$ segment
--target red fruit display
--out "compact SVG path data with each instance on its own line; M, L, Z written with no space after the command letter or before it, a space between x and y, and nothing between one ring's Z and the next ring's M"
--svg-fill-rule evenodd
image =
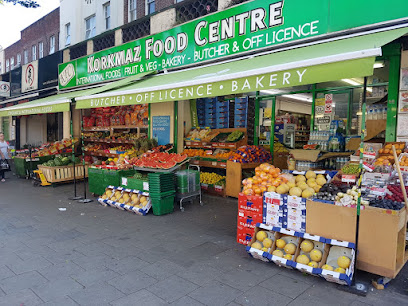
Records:
M187 155L183 155L174 153L160 152L156 152L152 153L144 153L141 157L137 158L131 158L130 163L137 167L152 168L166 169L170 169L176 166L177 164L182 162L187 159Z

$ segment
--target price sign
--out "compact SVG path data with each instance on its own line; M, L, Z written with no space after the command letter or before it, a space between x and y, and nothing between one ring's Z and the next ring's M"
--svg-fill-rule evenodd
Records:
M325 97L325 113L328 114L332 113L333 96L333 94L326 94Z
M143 190L149 190L149 183L147 182L143 182Z
M351 183L355 183L356 179L356 175L342 175L342 182Z

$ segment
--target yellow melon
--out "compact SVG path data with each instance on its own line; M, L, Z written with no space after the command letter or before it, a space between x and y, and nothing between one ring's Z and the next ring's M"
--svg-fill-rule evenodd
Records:
M314 249L314 243L312 241L308 240L303 240L300 246L300 247L305 253L309 253L310 251Z
M316 178L316 173L313 171L310 170L306 172L306 177L307 179Z
M309 254L312 261L320 262L322 258L322 253L321 251L317 249L313 249L310 253L311 254Z
M256 235L256 239L261 242L263 242L264 239L268 237L267 233L264 231L258 231Z
M282 249L285 247L286 243L283 239L277 239L276 242L276 247Z
M322 269L332 271L334 270L333 267L327 264L326 264L322 266Z
M337 262L338 266L344 269L346 269L350 266L350 262L351 262L350 258L349 258L345 256L340 256L337 260Z
M283 258L288 260L292 260L293 256L294 255L286 254L283 256Z
M293 255L294 253L295 255L296 249L296 245L292 243L288 243L290 244L286 244L284 248L285 253Z
M272 255L279 257L283 257L284 256L282 251L280 250L277 250L273 251Z
M263 243L264 247L269 248L272 246L273 242L270 238L265 238L263 241Z
M339 267L335 269L334 272L338 272L344 274L346 273L346 270L340 267Z
M310 266L314 268L318 268L318 263L314 261L310 261L308 264L308 266Z
M260 242L256 241L257 242L252 243L251 247L257 249L261 250L263 246L262 245Z
M310 261L308 257L304 254L301 254L303 255L299 255L296 259L296 262L302 264L307 265Z

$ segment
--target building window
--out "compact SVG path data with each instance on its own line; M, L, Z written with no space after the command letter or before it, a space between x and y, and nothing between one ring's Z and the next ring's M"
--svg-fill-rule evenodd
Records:
M110 3L110 1L103 5L104 16L105 22L105 28L106 30L110 29L111 25L110 23L111 21Z
M9 59L7 59L6 62L6 72L9 72L9 67L10 69L9 64Z
M175 3L179 3L183 1L184 0L175 0Z
M38 46L34 45L32 47L32 61L38 60L37 59L37 47Z
M43 42L39 42L39 57L40 59L44 57L44 46Z
M146 0L146 15L147 15L151 14L155 12L155 0Z
M55 37L54 35L50 37L50 43L49 50L49 54L53 54L55 51Z
M27 64L28 62L28 50L24 50L24 64Z
M91 16L86 19L85 20L86 28L85 39L88 39L94 37L96 32L95 21L95 15L94 15L92 16Z
M130 21L133 21L137 19L137 7L136 0L129 0L129 7Z
M10 68L11 70L14 69L14 57L12 57L10 61L10 65L11 67Z
M71 41L71 33L70 35L71 30L70 23L67 23L65 26L65 36L66 34L65 42L65 46L66 46L70 45Z
M21 54L17 54L17 58L16 67L19 67L21 64Z

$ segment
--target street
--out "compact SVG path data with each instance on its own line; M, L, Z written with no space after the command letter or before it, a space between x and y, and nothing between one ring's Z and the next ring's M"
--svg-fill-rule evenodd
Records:
M158 217L151 214L144 217L101 205L96 202L85 204L67 200L73 193L73 185L69 184L52 187L33 187L30 181L12 178L0 185L0 305L165 305L380 305L406 304L408 267L404 269L385 291L376 290L371 287L367 297L361 297L338 290L338 285L313 277L250 258L242 245L236 244L236 200L205 196L203 208L196 202L187 205L183 214L177 208L173 214ZM359 277L369 281L373 276L360 272ZM66 212L58 209L66 207Z

